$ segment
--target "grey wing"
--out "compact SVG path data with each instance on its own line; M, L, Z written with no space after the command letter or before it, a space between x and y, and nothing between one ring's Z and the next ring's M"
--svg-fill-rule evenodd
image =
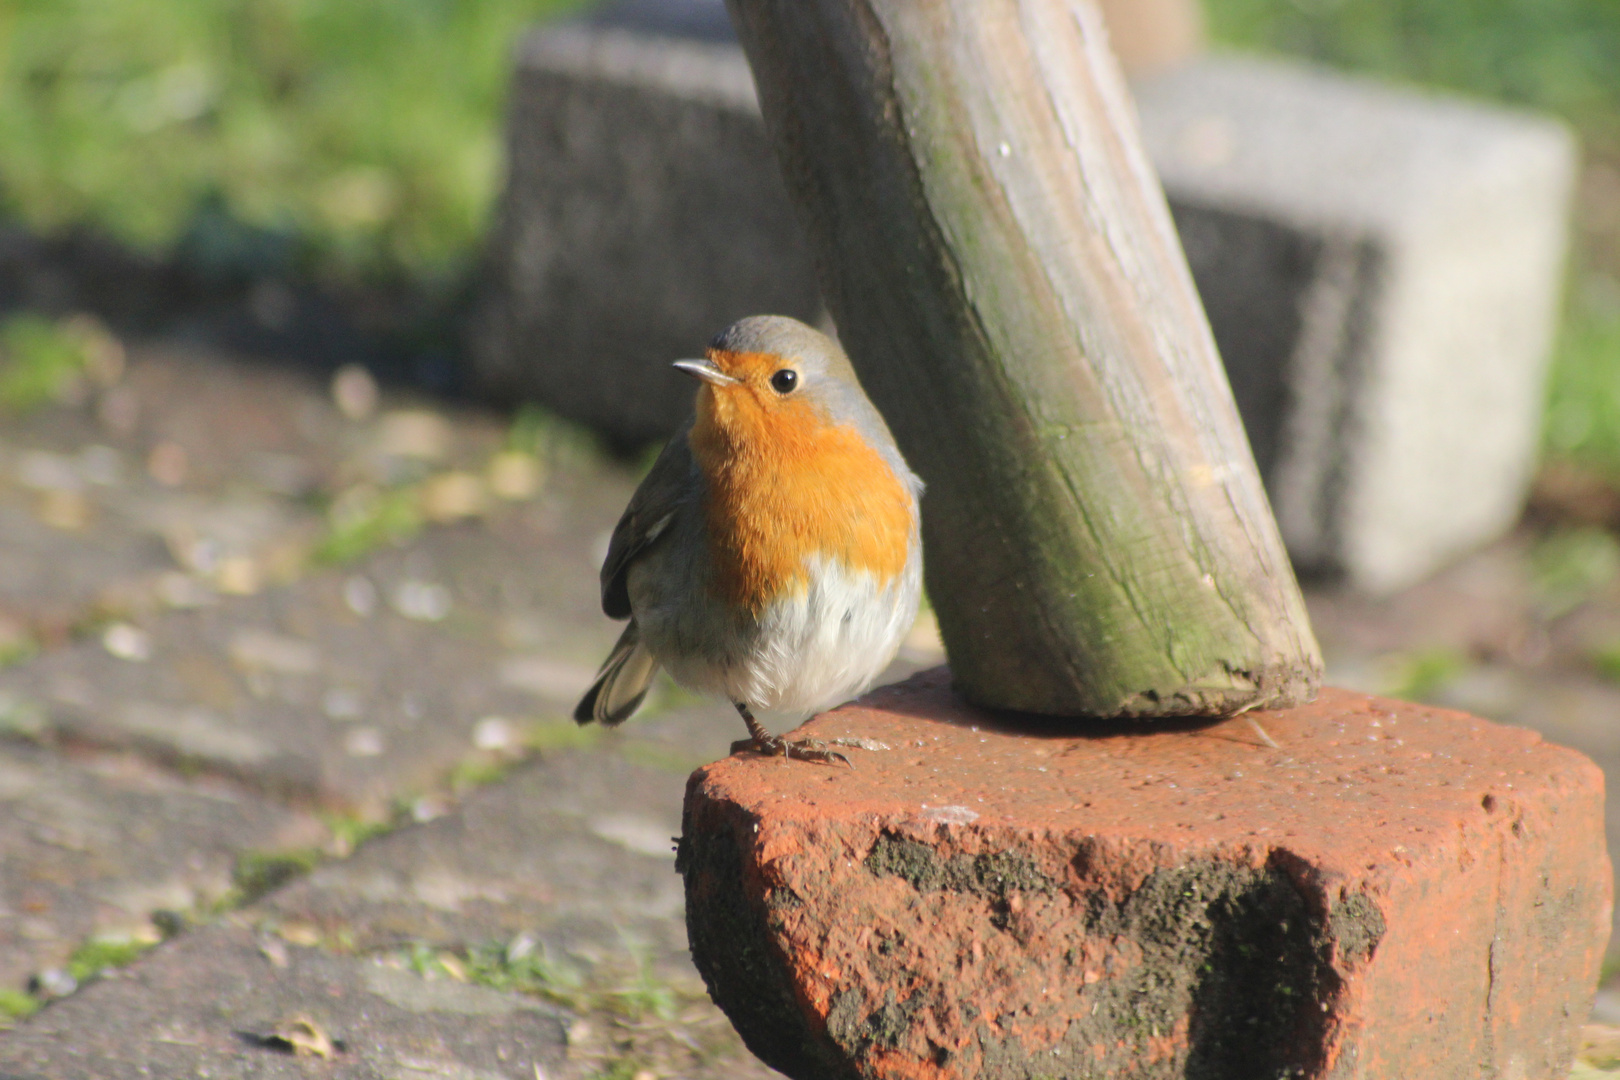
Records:
M627 583L629 566L652 545L665 535L678 513L698 497L700 479L687 441L692 422L688 420L685 426L671 438L636 491L614 531L600 577L603 610L610 618L621 619L632 615Z

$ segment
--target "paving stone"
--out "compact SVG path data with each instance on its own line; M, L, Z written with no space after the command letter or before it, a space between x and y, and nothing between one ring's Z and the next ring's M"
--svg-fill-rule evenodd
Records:
M173 777L128 756L102 755L58 756L25 745L0 745L0 989L22 990L32 975L61 964L88 938L152 939L151 913L162 909L184 915L222 899L231 888L236 854L245 851L273 852L311 847L327 840L327 830L313 817L278 806L224 783Z
M95 620L210 602L216 592L250 592L297 574L328 525L317 504L360 486L387 486L433 474L482 468L501 443L506 426L493 414L432 410L390 394L373 416L347 420L333 402L325 382L310 372L165 343L131 349L127 372L118 384L75 406L54 406L6 419L0 437L0 649L6 628L52 645ZM429 429L432 444L400 444L400 436Z
M80 406L54 406L6 419L0 461L0 614L51 641L85 621L140 606L158 591L162 577L184 568L176 562L179 546L210 545L214 559L262 552L319 527L320 517L301 501L341 454L340 433L317 381L305 374L170 348L133 349L124 380ZM178 446L186 467L180 484L160 484L148 471L149 456L160 445Z
M46 1009L0 1042L0 1069L63 1078L161 1075L394 1077L420 1073L451 1077L588 1077L618 1066L660 1077L760 1079L774 1074L748 1056L704 993L685 949L682 891L673 863L683 777L596 752L562 752L470 796L454 813L380 837L224 922L164 944L125 972ZM343 1046L327 1060L276 1053L261 1039L302 1017ZM545 971L549 977L523 994L500 985L500 976Z
M1602 775L1588 760L1532 734L1448 711L1327 689L1314 705L1204 726L1088 728L1057 736L973 709L952 694L943 668L811 721L803 733L849 745L856 769L781 768L781 762L745 754L704 768L689 785L681 851L694 959L754 1052L790 1075L890 1077L1170 1076L1511 1076L1550 1079L1568 1074L1579 1023L1590 1007L1609 923L1612 881L1602 842Z
M353 857L318 869L306 879L266 899L262 910L273 917L313 924L325 939L344 939L361 953L396 947L402 940L453 949L492 942L504 945L520 934L532 935L538 948L583 967L626 960L627 942L637 943L662 977L695 977L686 954L681 883L673 868L684 775L632 764L613 754L565 750L522 769L503 782L473 794L451 814L362 846Z
M158 949L128 971L96 983L34 1016L0 1041L0 1067L10 1076L56 1080L122 1080L126 1078L201 1076L216 1078L332 1077L347 1080L397 1080L425 1076L462 1080L523 1080L563 1076L567 1032L560 1012L544 1003L454 982L428 982L412 973L311 948L289 947L274 952L280 963L270 961L259 933L234 921L186 935Z
M486 530L450 529L431 533L408 551L386 553L352 571L325 572L262 595L165 615L131 631L142 644L134 658L111 637L84 641L0 674L0 694L10 695L14 713L43 709L45 738L137 749L163 760L189 763L239 778L265 790L381 817L392 799L433 786L474 749L472 731L479 720L496 715L522 722L538 713L557 714L592 676L585 655L606 653L613 631L602 625L593 648L569 664L552 653L556 688L541 695L500 676L508 654L501 641L505 613L487 596L456 588L455 565L516 568L545 562L541 543L507 546L501 541L526 535L516 527L501 536ZM590 635L591 628L561 619L556 634ZM586 579L589 565L572 568L573 577Z

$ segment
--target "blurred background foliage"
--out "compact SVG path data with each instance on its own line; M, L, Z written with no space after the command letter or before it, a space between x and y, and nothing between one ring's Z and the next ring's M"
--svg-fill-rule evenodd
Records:
M296 277L335 284L395 284L441 296L453 292L473 264L500 181L500 119L511 45L523 25L559 13L571 0L0 0L0 214L42 233L86 227L145 252L244 277ZM1550 390L1547 438L1550 453L1620 482L1620 0L1206 0L1213 38L1222 45L1301 56L1347 69L1551 111L1577 127L1585 150L1568 305Z
M258 273L407 279L426 284L455 278L475 250L500 178L500 115L511 43L523 26L558 10L561 0L0 0L0 210L39 231L88 225L157 255L176 252Z

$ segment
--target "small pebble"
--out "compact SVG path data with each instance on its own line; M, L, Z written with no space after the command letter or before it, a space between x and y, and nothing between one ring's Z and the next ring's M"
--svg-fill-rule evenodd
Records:
M52 967L39 972L30 979L31 989L38 995L49 998L59 998L69 996L78 989L77 980L63 968Z
M400 615L416 621L433 622L442 620L449 614L452 604L450 591L442 585L414 580L408 580L401 583L394 592L392 599L393 606Z
M302 947L311 948L318 946L321 940L321 936L317 927L311 923L299 921L291 921L280 924L276 932L281 939L291 944Z
M22 455L16 467L17 480L24 486L41 492L62 491L78 492L83 486L83 477L73 460L63 455L41 451L30 451Z
M539 492L545 477L544 469L539 459L533 455L519 451L505 451L492 456L488 469L488 482L490 491L499 498L511 501L519 501L531 498Z
M51 527L65 531L76 531L84 528L89 524L93 511L92 505L80 492L66 490L46 491L40 498L37 509L37 516L41 522Z
M228 595L247 596L256 594L262 588L262 576L255 560L246 556L234 556L220 560L215 576L215 585L220 592Z
M117 485L122 479L124 467L123 456L116 449L97 444L84 447L77 456L76 467L78 474L91 484L110 487Z
M259 949L272 966L283 970L289 966L289 956L285 944L280 940L273 938L265 938L260 941Z
M112 656L130 662L146 662L152 658L152 645L150 637L145 631L126 623L117 622L107 626L102 635L102 642L105 649Z
M367 577L356 575L345 580L343 587L343 597L346 605L355 615L365 618L373 614L376 609L378 599L377 588Z
M175 442L161 442L152 448L148 457L147 468L149 475L158 482L166 486L177 487L185 483L189 470L189 461L185 449Z
M293 675L311 674L319 668L319 653L313 644L304 640L256 628L245 628L232 635L228 651L232 662L240 669L246 671L256 670Z
M334 375L331 386L332 399L339 410L350 421L362 421L370 417L376 410L379 398L378 384L368 370L361 366L352 364L341 367Z
M437 474L424 481L420 490L421 510L429 520L439 523L449 523L485 513L488 507L488 494L482 479L470 473L457 471Z
M515 935L508 944L505 951L507 962L512 963L519 961L534 953L539 943L538 939L526 930Z
M448 807L442 799L434 796L421 796L412 803L411 812L412 820L418 824L424 824L443 816L448 812Z
M344 740L345 751L352 757L376 757L384 753L385 743L382 733L374 727L360 727L349 731Z
M389 413L382 417L378 434L378 450L384 455L413 458L425 461L438 461L448 454L452 438L451 428L439 414L424 410L402 410Z
M475 724L473 732L473 744L478 750L493 751L503 751L515 747L518 742L518 734L513 724L503 717L491 716L480 720Z
M350 720L358 718L363 713L363 700L359 693L351 689L340 687L334 687L327 690L322 700L323 711L328 718L335 720Z

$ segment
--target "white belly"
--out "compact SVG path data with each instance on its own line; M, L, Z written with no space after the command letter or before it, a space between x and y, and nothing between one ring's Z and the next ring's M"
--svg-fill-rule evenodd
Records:
M748 705L760 718L795 723L860 694L884 671L915 620L921 592L921 562L915 559L887 588L879 588L872 574L847 570L830 560L818 560L811 568L810 585L804 594L783 599L768 607L756 625L729 641L719 651L726 658L717 664L687 654L659 656L676 681L699 692L715 693Z

